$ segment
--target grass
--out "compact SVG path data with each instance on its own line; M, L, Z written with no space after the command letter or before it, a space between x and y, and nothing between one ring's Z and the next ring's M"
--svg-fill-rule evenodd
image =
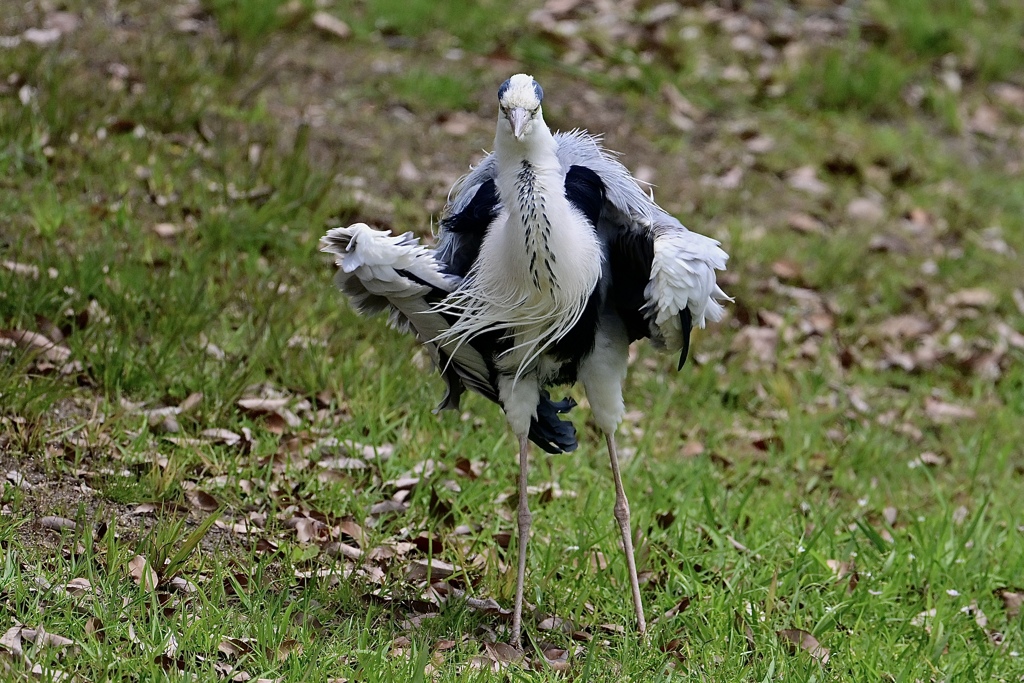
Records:
M197 34L167 31L163 7L143 1L130 6L141 19L116 41L88 3L67 3L83 24L55 46L0 49L0 73L17 74L0 93L0 260L36 267L36 277L0 266L0 328L63 336L73 364L64 368L23 347L0 345L0 468L10 474L0 493L0 612L3 624L24 624L70 640L0 648L5 675L26 678L34 665L91 680L219 678L239 674L292 681L338 677L355 681L1020 680L1024 627L1010 607L1024 572L1024 540L1019 519L1024 401L1023 353L997 330L1024 328L1015 293L1023 282L1024 186L1014 172L1013 111L989 97L993 81L1015 78L1006 54L1020 55L1015 4L990 4L988 14L939 3L931 15L870 3L871 16L890 22L890 40L869 43L852 30L841 44L812 45L803 66L779 68L784 94L766 99L753 88L706 79L691 63L670 74L651 61L634 84L557 61L561 44L493 5L395 7L376 1L334 9L356 30L351 42L334 42L305 24L279 21L278 3L207 3L213 21ZM460 569L435 587L510 606L514 589L514 448L497 407L470 395L463 414L432 415L440 383L419 369L413 342L348 310L330 284L332 267L315 249L326 227L357 220L427 234L428 209L491 136L489 114L463 135L435 127L440 112L490 112L476 98L508 76L504 50L545 83L551 118L606 131L628 165L656 164L659 200L695 228L722 239L732 256L726 289L737 298L727 322L698 333L695 361L676 374L673 360L642 345L627 382L626 474L649 617L661 616L646 642L634 635L604 450L585 409L573 411L582 446L573 456L534 456L535 497L528 598L540 611L526 629L533 640L570 651L569 671L477 668L487 640L505 638L507 622L454 597L438 606L423 580L408 579L412 562L438 558ZM895 97L909 83L937 87L932 69L948 52L981 65L934 109ZM666 78L709 113L683 140L652 105ZM728 37L709 23L684 50L716 67L731 62ZM322 466L346 453L323 439L352 440L392 455L359 468ZM896 315L920 316L938 330L895 341L877 330ZM787 186L791 169L813 165L829 192L815 197ZM746 169L740 188L726 191L700 181L701 173L737 164ZM996 137L973 131L966 115L980 105L1002 107ZM238 405L254 394L283 398L299 422ZM871 225L849 216L850 201L878 194L886 217ZM0 35L16 35L43 20L28 5L0 21ZM948 352L907 371L888 361L935 343ZM782 638L784 629L804 630L829 651L829 661ZM775 352L764 360L743 339L753 329L779 336ZM198 393L198 404L176 416L177 430L143 409L178 406ZM966 288L985 288L992 300L964 307L948 299ZM409 69L385 78L360 67L387 57ZM750 127L776 143L746 162ZM379 555L361 564L338 555L337 541ZM584 636L536 628L545 616L558 616ZM794 212L820 220L819 234L789 229ZM404 157L422 171L418 181L395 177ZM408 506L387 515L369 511L397 495ZM935 405L971 409L974 417L942 418ZM201 437L209 428L233 431L239 443ZM68 517L75 529L46 529L46 516ZM991 58L971 51L982 34L997 51ZM392 483L420 467L422 480L406 489ZM412 123L390 113L397 98L413 113ZM994 375L977 369L1001 344ZM514 24L522 43L502 45L504 30ZM394 36L414 38L394 55ZM155 589L139 557L158 573ZM996 225L1009 252L992 242ZM611 66L633 61L608 53ZM452 46L470 55L452 62Z

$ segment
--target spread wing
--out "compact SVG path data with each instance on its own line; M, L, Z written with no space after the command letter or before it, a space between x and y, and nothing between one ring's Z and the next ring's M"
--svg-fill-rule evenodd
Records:
M462 393L468 388L495 402L499 402L494 360L505 342L497 335L481 335L470 343L461 345L439 343L437 339L453 322L451 315L438 310L436 305L459 286L475 259L487 227L493 219L497 199L491 183L472 196L460 212L442 220L442 230L448 229L448 238L435 249L426 248L410 233L394 236L362 224L330 230L322 241L322 250L333 254L338 268L336 283L360 313L370 315L386 311L392 326L401 331L413 333L426 349L441 372L448 389L438 409L458 409ZM553 401L547 392L542 392L529 435L530 439L548 453L573 451L578 445L573 424L558 417L576 405L571 399Z

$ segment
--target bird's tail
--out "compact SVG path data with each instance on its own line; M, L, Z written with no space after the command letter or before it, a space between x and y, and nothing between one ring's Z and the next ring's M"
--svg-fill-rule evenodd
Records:
M439 309L438 304L461 284L461 277L446 273L444 265L435 258L435 252L421 244L411 232L393 237L389 231L376 230L361 222L348 227L331 229L321 241L321 251L332 254L339 269L335 281L358 312L367 315L387 312L390 325L400 331L413 333L426 348L442 374L447 386L447 392L438 409L457 409L465 386L495 402L499 402L493 359L486 356L472 343L461 344L438 342L456 321L454 316ZM542 392L535 419L531 425L530 439L548 453L573 451L577 445L574 426L558 418L575 404L569 399L559 402L552 401L546 392Z

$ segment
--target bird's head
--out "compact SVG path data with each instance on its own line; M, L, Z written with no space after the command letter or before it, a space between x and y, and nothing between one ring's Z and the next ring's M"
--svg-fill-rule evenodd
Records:
M499 126L507 125L508 129L517 140L522 140L531 130L536 119L541 118L541 104L543 97L543 91L541 87L531 76L523 74L516 74L504 82L498 90L498 98L500 111Z

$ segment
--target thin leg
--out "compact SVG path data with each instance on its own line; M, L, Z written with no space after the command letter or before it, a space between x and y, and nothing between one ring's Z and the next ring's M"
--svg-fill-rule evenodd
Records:
M619 525L626 557L633 600L637 621L638 630L640 634L646 633L646 622L641 598L633 548L629 505L623 488L614 436L611 431L606 434L607 443L616 492L616 500L614 510L614 515Z
M528 454L529 444L527 435L519 436L520 453L519 458L520 471L519 476L518 537L518 566L516 591L513 617L511 645L521 650L521 637L522 615L527 554L527 548L532 520L528 505L527 479L528 467Z

